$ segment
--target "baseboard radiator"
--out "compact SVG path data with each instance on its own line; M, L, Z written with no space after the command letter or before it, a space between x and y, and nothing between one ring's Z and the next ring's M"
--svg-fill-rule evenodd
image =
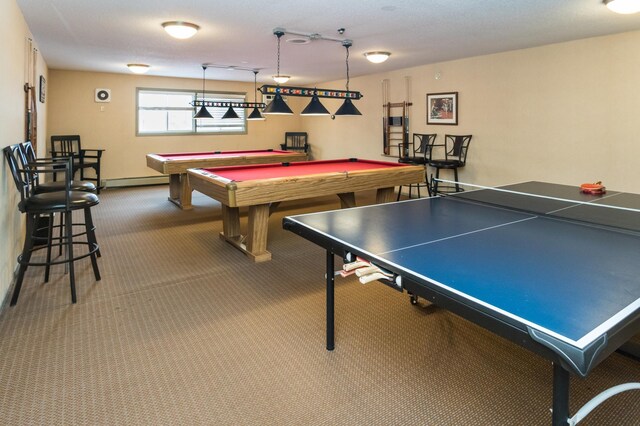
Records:
M165 184L169 183L169 178L166 174L162 176L132 177L126 178L107 179L102 181L104 188L113 188L122 187L141 186Z

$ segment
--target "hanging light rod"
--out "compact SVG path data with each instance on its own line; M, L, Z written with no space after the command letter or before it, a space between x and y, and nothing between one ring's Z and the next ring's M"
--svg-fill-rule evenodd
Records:
M205 63L206 66L212 68L231 70L248 71L259 71L264 68L249 67L234 65L215 64L213 63Z
M202 107L217 107L226 108L230 107L235 108L243 108L247 109L254 108L265 108L266 104L265 103L249 102L236 102L208 101L196 100L191 102L191 106Z
M325 36L321 34L313 32L306 32L290 30L281 27L277 27L273 29L273 34L276 35L279 33L283 34L287 34L301 36L309 39L310 40L322 40L333 41L341 43L347 42L352 43L352 41L348 39L337 38L333 37ZM336 31L340 34L342 34L345 32L345 28L340 28Z
M329 89L325 89L311 88L274 85L263 85L258 90L263 94L280 94L286 96L312 97L316 95L319 97L325 98L344 99L348 98L358 100L364 96L358 91L352 91Z

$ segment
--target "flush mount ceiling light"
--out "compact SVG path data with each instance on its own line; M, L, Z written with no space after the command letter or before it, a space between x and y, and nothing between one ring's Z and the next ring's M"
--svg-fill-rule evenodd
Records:
M640 12L640 0L603 0L603 3L612 11L621 14L632 14Z
M143 74L147 72L149 70L150 66L146 64L127 64L127 66L131 72L138 74Z
M162 26L168 34L175 38L182 39L187 39L195 35L200 28L198 25L192 23L181 21L171 21L162 23Z
M367 60L368 60L373 63L380 63L384 62L388 59L391 54L392 53L380 51L375 51L373 52L368 52L364 54Z
M273 31L277 38L277 74L271 77L279 84L283 84L287 82L290 78L290 76L284 75L280 75L280 44L281 38L284 34L284 32L277 29Z

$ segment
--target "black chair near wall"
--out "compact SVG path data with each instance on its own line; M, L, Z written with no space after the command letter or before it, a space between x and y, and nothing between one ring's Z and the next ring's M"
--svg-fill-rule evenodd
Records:
M90 257L95 278L97 281L101 279L97 263L98 246L91 214L91 208L99 203L98 195L90 192L73 191L71 187L72 165L71 158L64 160L40 160L28 163L18 143L4 148L3 152L20 197L18 208L21 212L26 214L26 233L22 252L18 258L19 268L10 305L14 306L17 302L27 268L31 266L45 266L45 283L49 280L50 266L58 264L66 264L69 274L72 304L77 302L75 282L74 263L83 258ZM65 216L65 233L59 237L53 237L52 225L48 229L45 245L39 245L35 243L40 237L36 234L38 217L45 215L49 217L49 222L53 224L53 216L56 212ZM64 190L37 193L36 183L41 175L53 174L64 174ZM86 241L74 240L72 213L79 210L83 210ZM66 248L66 256L61 260L51 258L52 247L64 244ZM35 252L46 249L46 261L32 260L32 256ZM85 247L84 251L79 248L75 251L73 247Z
M445 135L445 139L443 144L434 144L430 152L427 165L436 169L435 179L432 174L430 181L431 194L436 195L439 193L460 192L464 189L459 185L458 169L465 166L468 150L472 135ZM455 185L439 185L440 173L441 170L453 170ZM439 153L435 152L438 150L442 151Z
M72 179L79 170L80 174L80 180L85 180L94 181L99 194L101 185L101 159L104 149L92 149L82 148L80 135L61 135L59 136L51 136L51 148L50 152L52 158L69 157L73 158L73 172ZM85 170L90 168L93 169L95 174L95 179L85 174ZM56 180L56 175L54 175L52 180Z
M308 143L308 136L306 132L285 132L285 143L280 145L282 150L288 150L299 151L303 152L308 155L309 153L310 146Z
M46 182L40 180L36 169L32 175L33 181L33 193L36 194L59 191L65 191L66 182L62 181L55 181L51 180ZM53 158L44 158L38 159L32 144L29 140L20 144L22 157L26 162L22 163L23 167L30 163L53 161ZM97 189L93 182L78 180L72 180L70 184L72 191L77 191L97 193ZM38 235L49 226L55 226L50 222L46 216L40 216L37 221ZM60 215L60 225L58 225L62 234L64 227L64 215ZM56 167L64 167L65 158L57 157L55 161L59 160L63 162ZM99 249L97 252L99 258L101 255ZM60 252L63 246L60 246Z
M408 143L406 147L399 145L398 147L400 156L398 162L400 163L423 166L425 169L425 182L408 185L409 189L409 198L411 198L412 190L415 186L419 198L421 197L420 188L426 188L430 197L431 193L429 181L426 170L426 166L430 151L437 137L437 134L422 134L414 133L412 141ZM397 200L399 200L402 192L402 186L400 186L398 192Z

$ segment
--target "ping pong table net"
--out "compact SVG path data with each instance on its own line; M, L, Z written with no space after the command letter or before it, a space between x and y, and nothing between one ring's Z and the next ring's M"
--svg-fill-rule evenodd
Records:
M593 191L584 191L583 185L572 186L540 182L526 182L517 184L493 187L464 183L467 191L446 195L446 197L463 201L530 213L536 215L576 221L585 224L608 227L627 231L640 232L640 194L604 190L604 186L599 183L590 185L599 186Z

